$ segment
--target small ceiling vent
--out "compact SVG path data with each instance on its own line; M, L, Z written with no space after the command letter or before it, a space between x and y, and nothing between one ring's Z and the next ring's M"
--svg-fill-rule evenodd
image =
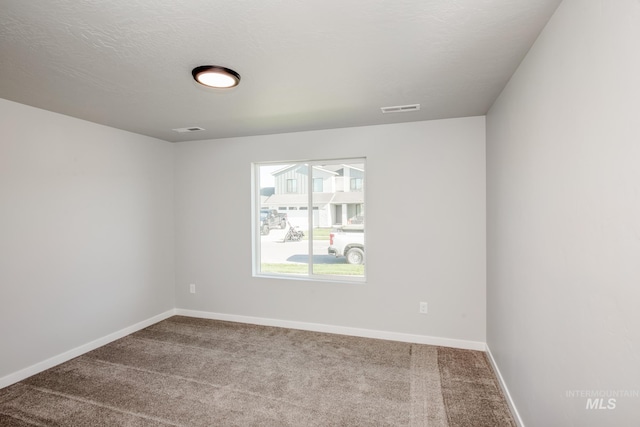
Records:
M184 128L179 128L171 129L174 131L180 133L185 133L194 132L203 131L206 129L199 127L188 127Z
M383 114L392 113L400 113L420 110L420 104L414 104L410 105L396 106L385 107L381 107L381 110Z

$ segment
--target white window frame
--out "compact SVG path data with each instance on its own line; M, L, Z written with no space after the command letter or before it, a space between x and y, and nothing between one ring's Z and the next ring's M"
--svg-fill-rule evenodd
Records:
M350 283L366 283L367 275L367 263L364 264L364 276L353 276L318 274L313 274L313 216L318 207L313 207L313 166L331 163L340 164L361 163L365 165L364 169L366 172L366 157L352 158L305 160L291 160L272 162L253 162L251 166L252 186L252 213L251 217L252 223L252 277L273 278L292 280ZM260 180L259 167L271 164L277 165L292 164L307 164L311 172L310 177L307 181L307 187L308 203L307 207L308 217L308 240L308 254L309 258L307 274L303 275L293 274L280 274L260 271L261 255L261 240L259 215L261 203L260 196ZM362 191L364 200L363 204L366 204L366 195L364 187ZM366 231L365 229L364 241L366 246Z

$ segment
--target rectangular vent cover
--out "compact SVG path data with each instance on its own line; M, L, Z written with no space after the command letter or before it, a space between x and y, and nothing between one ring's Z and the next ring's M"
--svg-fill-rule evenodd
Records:
M184 128L179 128L171 129L174 131L180 133L185 133L192 132L203 131L206 129L199 127L188 127Z
M382 107L381 109L382 113L386 114L389 113L398 113L414 111L420 110L420 104L411 104L413 105L394 106L386 107Z

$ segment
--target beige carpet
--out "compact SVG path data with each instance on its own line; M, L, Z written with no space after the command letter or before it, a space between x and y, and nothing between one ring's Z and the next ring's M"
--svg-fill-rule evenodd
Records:
M176 316L100 348L0 391L0 426L429 426L515 426L485 355L481 352L208 320Z

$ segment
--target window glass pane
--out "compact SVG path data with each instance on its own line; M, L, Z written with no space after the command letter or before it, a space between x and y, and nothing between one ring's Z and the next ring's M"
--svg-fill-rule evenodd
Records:
M298 206L307 206L307 194L293 194L298 177L302 176L306 170L306 166L298 164L265 164L256 166L257 184L261 194L259 202L260 210L259 231L259 243L257 271L263 274L273 274L287 276L308 275L308 246L306 237L302 237L300 233L307 234L307 212L298 210ZM261 195L269 192L264 188L273 188L272 194L267 197Z
M256 252L256 270L258 274L323 278L328 279L364 280L364 230L365 203L364 199L365 171L364 159L356 160L316 161L305 163L259 164L255 166L257 190L255 196L258 201L255 216L257 225Z
M365 172L364 163L357 163L327 162L315 166L312 171L314 180L321 179L332 192L316 193L312 194L312 205L318 210L313 212L313 243L312 274L319 276L334 276L360 278L364 278L364 194L361 190ZM349 183L356 180L360 183L360 191L353 191Z
M313 178L313 192L322 192L323 190L323 178Z
M363 179L361 178L351 178L350 183L350 190L353 191L362 191L363 183Z
M296 193L297 191L297 180L295 179L287 179L287 192L290 193Z

